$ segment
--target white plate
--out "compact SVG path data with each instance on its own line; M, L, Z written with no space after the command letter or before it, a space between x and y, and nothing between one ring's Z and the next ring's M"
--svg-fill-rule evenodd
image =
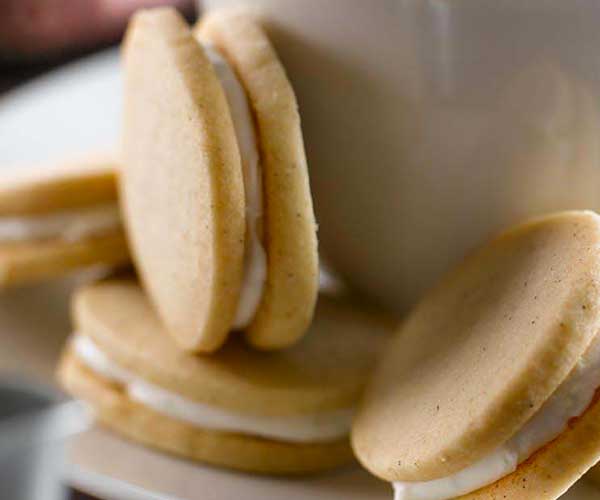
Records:
M121 98L121 88L118 51L113 49L68 65L2 96L0 100L0 174L6 173L6 169L25 168L30 165L50 163L71 156L75 156L98 150L113 150L117 144L120 118Z
M209 500L235 499L254 500L276 499L297 500L392 500L392 491L389 485L378 480L356 466L330 473L302 479L265 477L233 472L201 465L163 454L123 440L105 430L96 428L75 438L70 447L71 467L69 473L69 483L82 490L107 500ZM600 491L589 483L580 480L561 500L597 500L600 496Z
M126 500L156 499L207 500L233 499L256 500L272 499L303 500L311 499L322 500L391 500L391 488L356 466L329 473L302 479L294 478L277 478L239 473L202 465L163 454L125 441L102 429L94 429L74 439L70 449L70 456L73 466L70 472L71 484L102 498Z

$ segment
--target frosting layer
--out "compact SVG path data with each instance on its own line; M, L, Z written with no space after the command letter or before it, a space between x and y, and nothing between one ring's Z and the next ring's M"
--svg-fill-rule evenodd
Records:
M600 335L597 335L588 349L566 379L523 428L506 443L484 458L453 475L434 480L421 482L394 482L395 500L445 500L469 493L488 485L515 471L519 464L526 460L538 450L559 436L566 429L570 419L581 415L591 403L600 384Z
M65 241L79 241L87 237L105 233L121 226L121 221L118 207L116 203L110 203L91 207L40 215L22 216L0 217L0 242L16 242L54 238L59 238Z
M240 433L289 442L314 442L329 441L343 438L349 434L353 412L350 408L337 411L308 415L273 417L234 414L209 405L188 399L150 383L121 367L112 360L87 336L75 334L71 340L72 351L84 365L104 378L123 385L131 399L160 413L193 424L201 428Z
M261 221L263 212L262 172L255 127L248 99L241 83L228 63L215 48L209 45L203 45L206 54L211 62L224 91L230 110L241 159L245 194L246 232L246 245L244 261L244 275L235 317L233 325L233 329L241 329L247 326L253 318L262 298L267 272L266 254L260 237Z

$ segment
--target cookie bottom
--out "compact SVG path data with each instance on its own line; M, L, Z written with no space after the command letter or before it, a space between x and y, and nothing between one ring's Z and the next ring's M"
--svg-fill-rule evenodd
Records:
M56 240L38 241L4 244L0 244L0 287L19 285L25 284L61 276L78 269L99 265L115 266L129 263L130 257L124 233L120 231L75 242Z
M119 386L103 379L89 370L72 354L68 352L63 357L59 369L59 379L67 391L89 403L93 408L100 423L131 440L189 459L244 471L267 474L284 475L306 474L324 471L353 462L353 456L348 439L319 443L287 443L241 434L203 429L158 413L129 399Z
M469 494L461 496L456 500L497 500L501 499L522 500L555 500L565 492L600 459L600 391L597 392L593 402L583 415L570 421L569 427L553 441L541 449L523 463L511 474L488 486Z

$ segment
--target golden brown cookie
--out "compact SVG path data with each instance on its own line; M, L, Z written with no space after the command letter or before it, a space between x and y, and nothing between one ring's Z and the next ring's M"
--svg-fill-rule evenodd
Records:
M130 279L112 279L83 288L76 293L73 304L76 333L68 346L59 371L61 381L68 391L90 403L103 423L137 441L201 461L264 473L303 473L326 469L350 461L352 456L347 440L352 415L367 378L387 337L389 323L379 315L362 312L345 300L324 297L319 302L313 322L306 336L294 347L274 353L253 350L240 338L231 338L219 352L211 355L196 355L179 350L164 329L138 284Z
M224 94L208 60L182 18L171 9L160 9L153 11L143 11L134 16L127 34L124 52L125 83L124 164L121 181L122 207L133 257L146 288L164 322L179 344L186 349L210 351L220 346L227 336L238 299L242 276L245 226L242 175L235 135Z
M266 250L268 261L267 283L263 298L255 317L246 332L250 342L257 347L266 348L283 347L296 341L306 329L311 320L318 291L318 264L316 228L298 108L294 92L275 51L261 27L246 12L225 10L208 13L199 23L195 31L200 39L217 47L234 68L248 94L257 125L264 182L266 210L265 216Z
M600 217L593 212L565 212L538 219L508 230L472 254L425 296L403 324L384 357L353 424L352 443L358 458L370 471L382 478L396 483L396 499L415 499L417 482L440 490L428 498L441 499L469 492L468 485L489 485L465 498L530 498L534 490L538 499L555 499L570 486L600 457L600 427L594 423L599 405L590 403L600 384L600 340L597 336L600 321Z
M122 228L117 199L117 186L115 172L115 161L107 158L86 158L57 168L40 170L25 176L4 179L0 184L0 288L43 280L64 275L75 270L97 265L108 266L125 265L129 260L129 254Z
M249 343L266 350L290 346L304 334L312 317L318 288L318 264L316 231L296 99L279 60L261 29L246 16L214 14L202 21L196 39L182 18L171 9L157 9L137 14L129 27L125 51L125 77L124 170L121 184L123 209L134 258L149 294L167 328L184 350L212 352L221 346L232 329L246 330Z

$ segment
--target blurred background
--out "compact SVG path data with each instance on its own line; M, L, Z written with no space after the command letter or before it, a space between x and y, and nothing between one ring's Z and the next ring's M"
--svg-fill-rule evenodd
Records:
M176 7L190 20L196 17L195 1L189 0L3 0L0 4L0 92L4 92L59 65L67 63L85 55L119 43L130 15L139 8L172 5Z

